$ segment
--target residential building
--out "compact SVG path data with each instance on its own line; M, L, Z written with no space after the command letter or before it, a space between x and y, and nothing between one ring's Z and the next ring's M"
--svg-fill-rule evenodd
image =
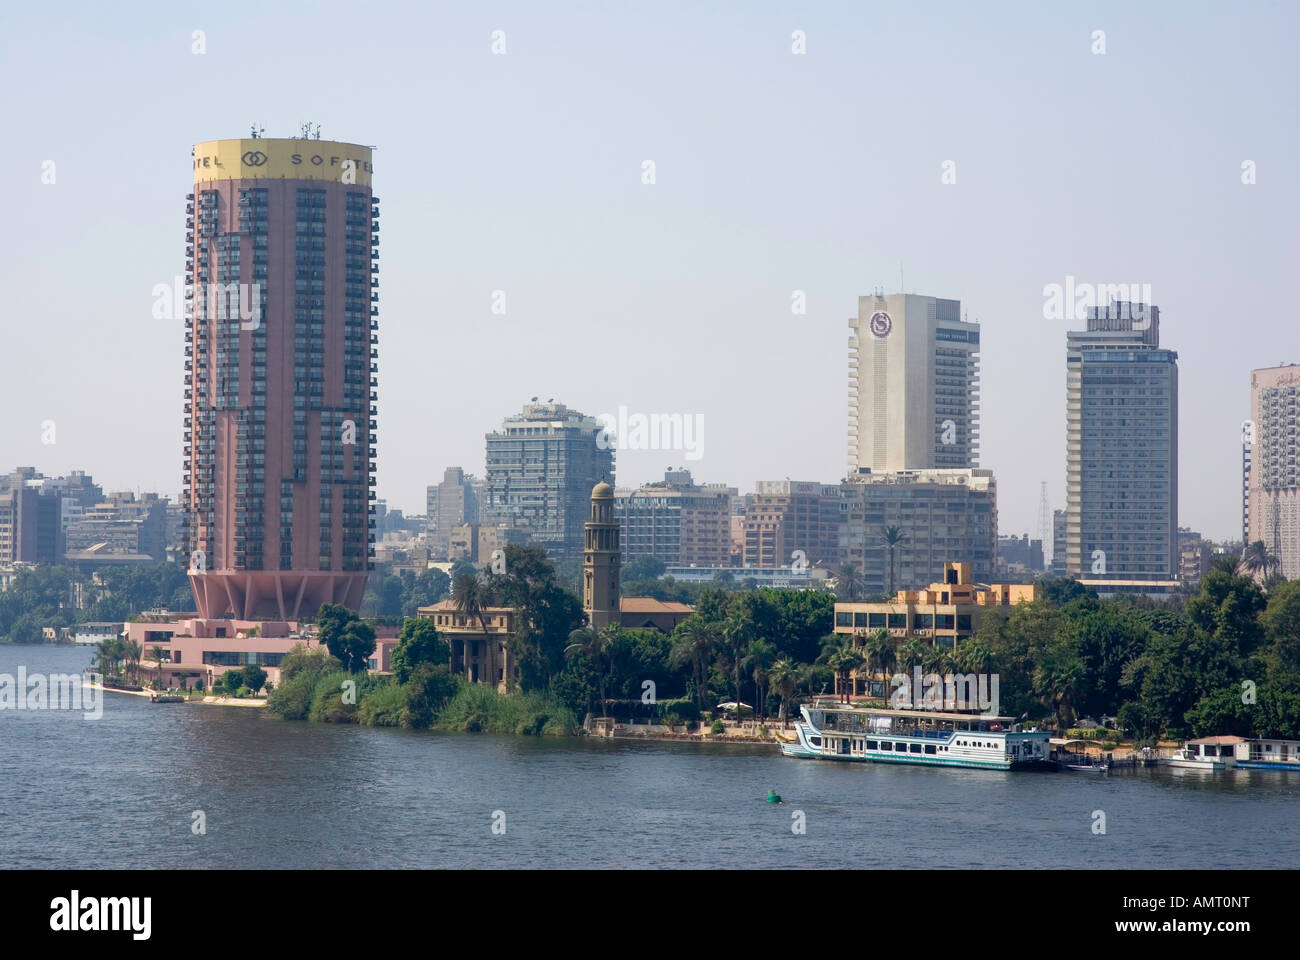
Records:
M694 483L689 470L670 470L665 473L663 481L645 484L634 490L618 490L615 494L615 513L621 524L621 541L624 554L630 558L649 556L659 559L667 565L727 566L730 562L733 488L718 484L700 486Z
M996 569L999 575L1023 575L1041 573L1046 569L1042 540L1031 540L1027 533L1020 537L1013 535L998 537Z
M1067 491L1066 570L1068 576L1112 581L1172 581L1177 574L1178 373L1176 352L1159 347L1159 308L1153 305L1112 300L1108 307L1092 307L1084 330L1067 333Z
M67 524L64 530L66 557L71 562L87 559L102 558L107 554L137 554L159 563L166 559L168 500L155 493L144 493L138 498L130 491L109 493L101 503L84 506L78 517Z
M1262 542L1270 553L1280 560L1282 577L1300 580L1300 421L1300 364L1252 370L1250 418L1253 428L1245 474L1246 500L1246 544Z
M312 618L323 603L336 601L354 609L362 602L374 541L369 505L375 497L379 205L371 190L372 147L312 139L256 138L199 143L193 150L194 192L187 199L186 277L193 290L193 309L186 309L184 492L190 575L200 616L286 621Z
M1202 538L1200 534L1185 528L1178 528L1179 561L1178 580L1188 587L1195 587L1208 572L1216 552L1215 545L1211 542Z
M588 514L592 487L599 482L613 482L614 460L613 447L604 440L602 422L555 402L525 404L520 414L506 418L499 430L486 434L486 493L479 505L481 523L529 528L554 562L582 558L584 542L584 524Z
M972 468L978 464L979 420L978 356L980 348L980 325L962 320L960 301L902 293L859 297L858 316L849 321L849 472L854 475L866 468L874 472L895 470Z
M429 527L434 538L433 549L439 556L448 556L448 543L452 530L463 525L477 525L479 521L479 512L473 477L466 475L461 467L447 467L440 485L428 487Z
M741 561L743 567L769 568L790 566L796 568L818 566L831 569L836 565L839 552L839 485L813 482L782 480L778 481L758 481L744 516Z
M967 557L976 583L989 583L994 579L997 538L997 509L996 482L990 469L865 472L850 476L840 485L840 563L855 563L864 581L862 593L877 595L899 589L914 589L942 580L948 557ZM891 550L885 539L891 527L903 538Z

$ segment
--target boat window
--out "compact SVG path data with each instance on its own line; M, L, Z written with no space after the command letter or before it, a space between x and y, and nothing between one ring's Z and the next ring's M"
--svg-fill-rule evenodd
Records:
M893 747L892 742L885 741L880 743L879 749L883 751L892 751Z
M935 754L937 751L935 745L927 744L924 752L927 754Z
M922 753L922 744L910 744L910 753Z
M873 740L866 740L866 749L870 750L874 750L878 749L878 742Z

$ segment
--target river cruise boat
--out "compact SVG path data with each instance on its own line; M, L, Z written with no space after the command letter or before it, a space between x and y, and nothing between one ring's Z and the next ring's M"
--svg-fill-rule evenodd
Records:
M1238 743L1235 748L1236 767L1250 769L1284 770L1300 772L1300 741L1272 739L1257 739Z
M1164 759L1164 765L1177 768L1221 771L1237 766L1235 751L1238 745L1245 742L1243 738L1232 736L1217 736L1188 741L1170 757Z
M780 745L784 756L830 760L966 767L999 770L1056 768L1049 758L1049 733L1035 730L1022 731L1012 718L988 716L980 714L879 708L813 707L801 706L802 720L794 723L796 742Z

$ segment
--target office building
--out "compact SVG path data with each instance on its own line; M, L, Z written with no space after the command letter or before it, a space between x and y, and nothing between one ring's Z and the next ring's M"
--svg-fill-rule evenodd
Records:
M962 320L960 301L900 293L859 297L858 317L849 320L849 474L868 469L875 473L892 470L974 468L978 463L979 412L978 357L980 346L980 325Z
M864 581L862 592L869 595L919 588L942 580L946 563L955 556L964 558L976 583L990 583L994 580L997 539L997 509L996 484L991 469L927 470L862 473L848 477L839 487L840 563L854 563ZM900 538L891 549L886 539L891 527Z
M521 413L507 418L499 430L486 434L486 490L479 506L481 523L491 526L527 527L554 562L582 558L585 538L584 525L589 513L591 489L599 482L613 482L614 460L613 446L603 441L603 422L551 401L540 403L534 401L524 405Z
M801 569L815 566L830 569L835 568L839 553L839 485L803 481L756 481L754 492L745 511L742 529L741 566L747 568L767 568L790 567Z
M1066 573L1072 577L1110 582L1175 580L1178 572L1177 515L1178 397L1177 353L1159 347L1159 310L1155 305L1115 301L1090 310L1085 330L1067 333L1067 458Z
M201 618L309 620L326 601L357 608L361 603L373 548L369 503L374 499L377 380L378 201L371 192L372 150L367 146L314 139L252 139L200 142L193 150L194 192L188 197L186 271L193 293L193 308L186 310L184 494L190 577Z

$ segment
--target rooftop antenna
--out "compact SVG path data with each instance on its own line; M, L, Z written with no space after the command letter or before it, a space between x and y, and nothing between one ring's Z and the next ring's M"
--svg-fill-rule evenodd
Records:
M309 121L301 125L301 139L311 139L312 123Z
M251 125L250 132L250 139L257 139L262 138L264 131L264 127L255 122Z
M320 125L316 123L314 133L314 139L319 140L320 138Z

